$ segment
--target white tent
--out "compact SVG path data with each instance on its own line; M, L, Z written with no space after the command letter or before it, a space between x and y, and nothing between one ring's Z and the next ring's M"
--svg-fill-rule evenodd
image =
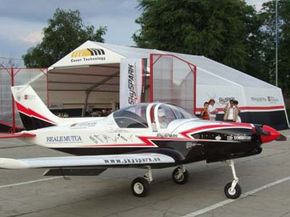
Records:
M227 66L202 56L188 55L157 50L129 47L88 41L48 68L48 89L51 108L74 108L111 107L121 102L121 105L128 104L128 93L132 98L131 90L128 86L133 83L137 93L134 97L139 99L133 102L158 100L178 104L198 114L202 107L204 102L212 98L216 100L216 104L220 111L219 118L221 118L223 108L230 99L238 99L243 121L258 123L266 123L281 129L287 128L288 124L283 97L281 89ZM128 69L130 64L134 67L136 78L129 82Z

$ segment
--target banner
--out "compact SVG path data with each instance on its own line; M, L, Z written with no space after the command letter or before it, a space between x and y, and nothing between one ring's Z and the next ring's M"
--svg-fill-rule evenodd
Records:
M141 95L143 83L143 74L142 59L138 59L134 58L135 59L122 59L120 65L120 108L121 108L141 102Z

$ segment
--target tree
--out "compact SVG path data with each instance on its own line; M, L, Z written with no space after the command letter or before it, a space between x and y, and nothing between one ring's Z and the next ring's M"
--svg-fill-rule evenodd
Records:
M26 54L22 56L24 63L27 67L48 67L63 57L81 44L88 40L104 42L103 36L106 32L107 28L102 26L96 31L92 25L86 26L83 23L78 10L75 11L69 10L56 9L53 18L49 19L48 26L43 29L44 36L41 43L32 48L30 48Z
M284 94L290 94L290 29L290 0L278 0L278 46L279 54L278 65L279 67L278 74L279 82L278 80L279 87L283 88ZM271 83L275 84L275 51L276 39L275 31L276 27L275 20L275 1L264 2L260 15L263 22L261 28L263 43L263 48L262 52L264 57L265 64L267 68L267 72L271 79Z
M250 57L249 52L252 43L255 43L257 31L259 27L256 12L253 7L248 5L242 0L182 0L178 1L174 0L140 0L139 8L143 10L143 12L136 22L141 25L141 30L132 36L138 47L153 48L197 55L203 55L238 69L245 71Z

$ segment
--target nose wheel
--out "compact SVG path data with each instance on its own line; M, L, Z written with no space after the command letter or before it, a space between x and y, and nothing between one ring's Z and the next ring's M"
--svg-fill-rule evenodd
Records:
M175 169L174 170L172 174L172 178L175 183L178 184L182 185L183 184L187 183L189 175L187 170L182 166L183 167L178 167Z
M239 198L242 192L240 185L238 184L239 180L239 179L236 175L235 167L234 162L233 160L231 160L227 161L228 164L231 168L233 176L233 181L226 184L224 188L224 192L227 198L231 199L235 199Z
M227 198L232 199L236 199L240 197L241 193L241 188L239 184L235 184L237 185L233 188L232 187L232 182L229 182L229 184L228 182L224 188L224 192Z

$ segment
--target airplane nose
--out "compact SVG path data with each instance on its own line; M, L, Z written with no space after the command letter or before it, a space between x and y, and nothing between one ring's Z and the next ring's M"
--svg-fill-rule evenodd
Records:
M275 129L269 126L265 125L263 125L262 128L262 132L260 136L262 143L266 143L276 140L280 141L284 141L288 139L283 135L280 133Z

